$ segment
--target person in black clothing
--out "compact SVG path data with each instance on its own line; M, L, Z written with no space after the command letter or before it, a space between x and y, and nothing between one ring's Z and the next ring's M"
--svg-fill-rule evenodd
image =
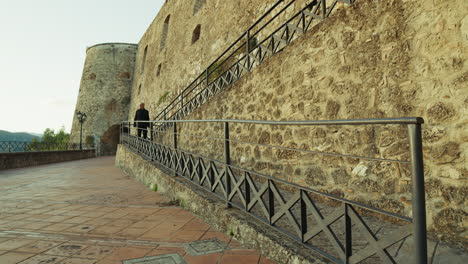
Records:
M143 138L145 139L147 138L148 128L150 126L150 122L137 122L140 121L148 121L150 120L149 116L149 112L144 108L145 104L141 102L140 106L140 109L137 110L135 114L134 123L134 127L138 127L137 131L138 137L141 137L143 133Z

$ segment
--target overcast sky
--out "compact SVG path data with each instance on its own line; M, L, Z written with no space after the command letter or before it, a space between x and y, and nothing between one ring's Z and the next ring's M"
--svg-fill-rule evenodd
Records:
M86 47L105 42L120 42L137 43L163 4L165 0L139 0L133 1L111 0L0 0L0 129L16 132L32 132L41 133L47 128L58 129L63 126L70 132L85 56Z

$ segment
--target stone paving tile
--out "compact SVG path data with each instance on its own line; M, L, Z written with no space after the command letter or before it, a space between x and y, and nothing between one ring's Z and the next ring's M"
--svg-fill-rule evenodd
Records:
M57 223L50 225L40 229L42 230L40 231L61 231L69 229L75 226L76 226L76 224L60 223Z
M125 228L114 234L114 237L119 237L126 238L135 239L141 236L149 230L146 228L135 228L127 227L129 228Z
M188 264L217 264L220 259L222 256L222 254L218 253L214 254L211 254L199 256L191 256L187 254L184 257Z
M11 263L18 263L35 255L34 254L17 252L8 252L1 255L0 256L0 263L10 264Z
M169 241L174 242L187 242L196 241L200 239L203 236L204 232L202 231L195 231L181 230L177 230L179 231L173 233L169 239Z
M35 242L36 240L29 239L15 238L0 243L0 250L9 251L16 249Z
M67 258L58 262L55 263L57 264L93 264L97 262L97 260L88 259L78 258L73 257L71 258Z
M35 230L43 228L48 226L52 224L53 223L43 222L33 222L26 224L18 227L18 228L23 229Z
M122 230L123 228L124 227L112 226L100 226L102 227L98 227L89 232L89 234L94 235L101 235L108 236L116 233Z
M199 239L202 240L206 240L216 238L220 241L221 241L227 244L231 241L231 237L228 236L223 233L215 231L208 231Z
M29 258L21 262L18 263L21 264L40 264L44 263L50 264L54 264L66 258L62 256L40 255L36 255L36 256Z
M73 257L90 259L94 259L99 260L104 258L112 254L114 250L114 247L104 246L98 245L94 245L86 248L87 249L82 250L77 253L73 255Z
M19 252L34 253L38 254L46 251L57 246L58 246L64 242L44 241L36 241L33 243L31 243L25 246L20 247L15 249L14 251Z
M112 254L105 258L107 260L125 260L143 257L147 254L152 250L152 248L132 247L127 247L123 248L118 248L113 250Z
M81 244L75 243L64 243L49 250L44 252L44 254L48 255L63 256L68 257L88 247L88 245Z
M0 172L0 189L5 190L0 192L0 257L6 256L7 262L0 259L0 264L19 261L23 264L50 263L76 263L121 264L123 260L173 253L177 253L184 257L187 263L255 263L270 264L267 259L263 258L255 251L246 249L223 233L217 231L189 212L179 207L169 205L169 200L122 173L114 167L112 158L106 157L96 159L41 166L17 170L23 172L12 177L2 178L5 173L14 174L14 171ZM194 257L185 253L184 243L215 238L229 245L230 249L223 252ZM8 191L16 186L22 186L20 192ZM110 189L108 182L116 183ZM99 173L98 179L93 173Z

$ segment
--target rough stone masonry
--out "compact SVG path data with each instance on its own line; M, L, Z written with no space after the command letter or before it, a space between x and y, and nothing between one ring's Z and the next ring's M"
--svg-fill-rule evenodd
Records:
M428 224L432 235L465 248L468 242L468 210L467 206L468 180L467 158L468 148L468 13L468 2L464 0L357 0L354 5L339 5L334 14L280 53L269 59L244 78L190 115L185 119L203 119L222 118L268 120L307 120L371 118L421 116L427 121L423 127ZM276 1L252 0L227 1L208 0L194 12L194 1L167 1L139 42L134 71L130 62L126 71L132 76L125 85L132 85L127 94L124 88L119 96L98 94L110 102L114 99L123 108L108 111L112 115L118 112L119 119L131 118L139 103L145 102L152 118L202 71ZM410 177L408 168L402 165L331 157L303 156L283 151L275 151L247 146L237 146L232 149L233 161L243 166L313 188L402 214L411 215ZM305 149L400 159L408 159L405 127L317 128L272 128L240 126L233 130L238 138L268 144ZM219 154L220 145L207 148L203 141L182 139L179 147L214 157ZM105 107L83 89L79 95L89 106L88 112L99 112ZM205 136L217 130L188 125L180 127L181 131ZM106 118L98 118L88 124L105 129L120 121L108 122ZM83 76L83 83L98 77L91 65ZM305 6L306 0L295 3L295 9ZM197 27L199 38L193 43L193 33ZM114 71L113 76L118 78L120 73ZM72 135L76 140L76 125Z

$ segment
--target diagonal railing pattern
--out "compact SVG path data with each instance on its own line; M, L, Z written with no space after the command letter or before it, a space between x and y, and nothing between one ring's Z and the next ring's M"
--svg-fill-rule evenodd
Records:
M421 118L404 118L400 119L320 121L292 121L288 122L225 120L194 120L164 121L163 123L171 122L174 129L172 134L173 144L169 145L131 135L128 121L122 124L121 143L156 165L216 195L226 202L227 207L234 206L253 216L313 250L335 263L408 263L408 259L397 259L398 254L402 245L410 236L414 244L415 263L427 263L426 221L424 191L424 171L422 165L422 157ZM394 124L407 126L411 160L404 161L381 159L382 161L411 164L413 186L412 195L413 217L408 217L342 198L231 164L230 137L229 126L233 123L241 123L269 125L302 125L306 126L355 125L383 125ZM178 148L180 141L177 126L181 123L201 123L224 122L224 161L208 157ZM380 229L372 228L373 223L365 212L385 216L408 224L395 226L383 235ZM320 203L321 199L331 199L340 206L327 207Z
M285 21L279 21L292 7L296 0L291 1L282 8L280 4L285 0L280 0L258 20L225 51L198 76L195 80L178 95L153 119L156 120L179 120L188 115L203 104L209 101L210 98L219 93L250 72L252 69L261 64L267 59L282 50L296 39L307 32L312 26L327 18L335 8L338 3L353 4L355 0L317 0L309 1L301 10ZM266 28L275 23L283 23L279 27L270 34L259 41L263 34L268 34ZM273 13L276 9L280 9L272 18L266 21L267 16ZM264 23L257 31L253 29L262 23ZM166 128L164 123L162 129Z

